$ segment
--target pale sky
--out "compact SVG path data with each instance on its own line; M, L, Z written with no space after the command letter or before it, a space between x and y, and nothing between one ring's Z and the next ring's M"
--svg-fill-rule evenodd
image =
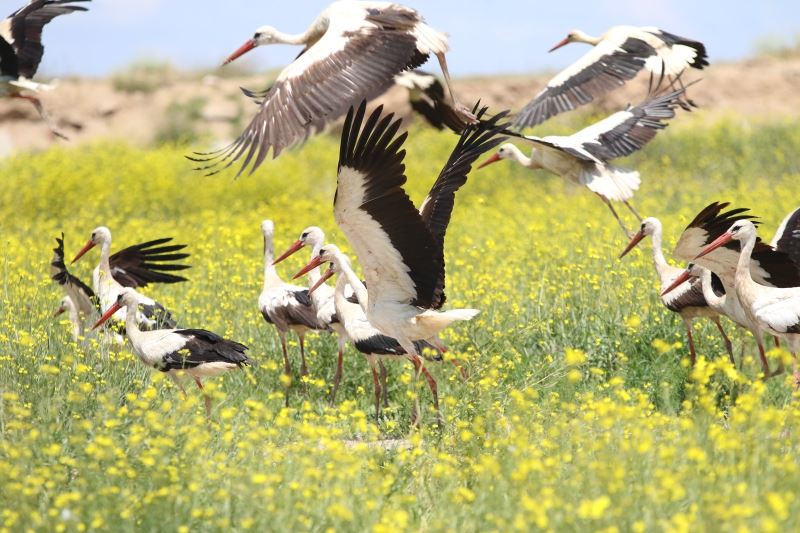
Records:
M601 0L587 1L565 0L460 0L407 0L406 4L419 9L431 25L450 34L452 51L448 59L453 76L536 71L563 67L586 50L584 45L574 44L550 55L546 51L575 27L595 35L616 24L655 25L673 33L706 42L711 61L741 58L751 54L757 41L769 36L789 41L800 33L800 0L733 1L713 0ZM140 58L163 59L185 69L214 67L246 40L258 26L268 24L286 32L302 32L330 0L296 0L289 2L262 0L92 0L89 13L79 13L55 19L45 30L44 41L47 48L40 72L46 75L106 75ZM248 65L259 69L278 68L296 56L298 48L286 46L272 46L258 49L248 55ZM10 13L22 4L22 0L0 0L0 12Z

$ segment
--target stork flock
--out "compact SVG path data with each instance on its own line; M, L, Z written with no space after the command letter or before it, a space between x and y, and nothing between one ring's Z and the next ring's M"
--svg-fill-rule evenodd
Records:
M293 332L299 340L301 378L308 374L304 337L311 331L335 334L338 348L330 400L333 404L342 378L344 354L349 343L366 358L372 373L376 418L387 403L385 362L407 360L426 379L440 423L437 382L427 366L448 359L467 380L467 368L449 356L440 334L456 323L472 320L478 309L446 309L444 240L457 195L480 156L492 152L479 168L507 159L531 169L543 169L589 189L605 203L630 241L622 256L650 235L665 307L679 314L686 325L692 362L697 358L691 325L700 316L715 321L733 362L733 347L719 319L724 315L756 336L765 378L783 370L771 370L764 347L764 333L785 341L795 357L800 345L800 210L789 215L770 246L757 239L755 217L721 202L710 205L697 216L682 234L674 255L694 262L685 270L668 265L661 248L663 227L656 218L642 219L630 201L642 183L638 172L611 163L641 149L682 110L689 111L697 105L686 95L685 72L709 65L704 44L652 27L616 26L596 38L575 29L549 51L577 41L593 46L583 57L554 77L519 113L492 112L479 103L467 108L455 95L447 66L448 36L428 25L418 11L395 3L345 0L331 3L302 34L289 35L264 25L225 61L225 65L258 47L277 43L304 47L264 91L242 89L259 109L235 142L214 153L193 153L198 170L213 174L238 165L237 175L260 168L271 152L273 159L344 116L333 209L334 217L359 262L365 281L356 274L352 260L316 226L307 227L289 249L277 256L273 244L275 223L262 221L264 276L257 307L266 322L275 328L280 341L286 378L285 405L289 407L292 367L286 336ZM73 262L98 245L101 255L90 288L67 270L62 234L51 263L52 277L66 292L58 312L68 312L76 342L108 322L104 340L122 344L124 335L141 362L171 376L183 391L180 375L188 375L202 391L202 378L253 364L246 346L202 329L182 329L167 308L138 291L150 283L182 283L184 247L159 238L111 254L111 232L103 226L96 228ZM31 81L43 53L42 27L58 15L86 10L85 0L33 0L0 23L0 96L28 99L50 123L36 94L49 87ZM434 127L452 129L459 137L423 203L415 207L405 190L404 144L408 136L395 114L379 106L369 112L367 102L397 84L408 89L412 107ZM522 133L557 115L581 107L625 84L644 70L651 77L643 99L569 136L535 136ZM307 277L305 286L285 282L275 266L304 247L311 249L309 263L292 278ZM630 232L612 202L624 203L641 229ZM418 70L432 55L438 60L444 81ZM421 415L417 401L412 420Z

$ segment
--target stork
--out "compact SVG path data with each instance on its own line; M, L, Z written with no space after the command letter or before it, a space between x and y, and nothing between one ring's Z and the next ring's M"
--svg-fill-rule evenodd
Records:
M84 334L86 325L93 323L100 313L99 302L93 290L68 270L65 263L64 248L64 233L61 237L56 239L57 245L53 250L54 254L50 264L51 272L51 279L61 286L65 294L54 316L66 312L72 326L73 340L78 341Z
M251 173L261 166L271 148L273 157L277 157L281 151L308 137L361 101L381 94L392 85L397 74L421 66L432 53L438 59L453 102L457 102L453 93L445 57L449 48L447 36L427 25L418 11L395 3L368 1L337 1L327 7L304 33L290 36L269 26L262 27L226 60L226 64L259 46L273 44L291 44L305 46L297 58L280 73L272 86L258 96L261 102L259 111L239 138L226 148L210 154L197 153L190 159L204 163L200 170L209 170L214 173L229 167L244 157L239 174L249 167ZM475 118L462 105L455 103L456 108L465 120L471 121Z
M258 300L259 309L265 321L275 326L280 339L284 363L284 374L291 380L292 370L287 351L286 334L291 330L298 336L301 358L301 377L308 376L308 371L306 363L304 342L306 333L316 330L323 330L327 327L319 322L316 311L306 289L285 282L278 276L274 264L274 249L273 245L274 223L270 220L264 220L261 225L264 243L264 278L263 287ZM285 406L289 406L289 389L287 385L285 392Z
M741 247L735 274L735 288L745 311L750 319L764 331L786 340L793 359L793 376L796 389L800 384L800 374L797 363L797 354L800 349L800 287L779 288L766 286L756 282L751 273L751 255L758 241L756 226L751 220L736 220L727 231L706 246L698 255L698 259L734 240L739 241Z
M368 322L360 299L353 303L345 291L348 286L352 287L356 295L364 297L366 290L354 272L348 258L334 245L330 244L320 248L316 255L331 263L329 268L310 289L312 296L333 274L338 274L334 295L334 301L337 315L348 337L358 351L365 356L371 369L373 379L376 422L380 417L381 397L387 406L386 373L382 360L403 358L411 361L417 372L422 372L425 376L432 393L434 405L438 412L438 393L436 380L425 367L418 355L408 354L396 339L384 335ZM424 356L425 350L436 351L436 347L427 341L414 341L416 352ZM416 401L412 421L416 420L419 410ZM368 302L363 302L366 307Z
M661 80L665 75L673 85L687 68L702 69L709 64L703 43L675 35L653 27L615 26L599 37L592 37L579 30L573 30L561 41L552 48L550 52L575 41L589 44L594 47L576 62L555 76L520 113L513 124L517 128L533 127L560 113L572 110L612 91L632 79L643 69L650 72L652 89L654 76L660 77L656 87L661 86Z
M696 362L696 352L692 330L692 323L697 318L703 317L711 319L715 324L723 338L729 357L733 362L733 356L731 343L720 322L718 313L711 309L703 295L702 287L699 280L689 281L685 280L678 284L674 281L684 273L684 269L669 265L664 256L662 246L663 227L660 221L653 217L648 217L642 221L640 229L633 237L624 251L620 254L620 258L624 257L647 236L651 236L653 262L660 281L661 301L667 309L680 315L684 323L687 335L690 352L690 360L693 367ZM665 289L674 285L677 289L667 295Z
M184 277L168 273L189 268L189 266L171 263L189 257L187 253L176 253L183 249L185 245L162 245L172 240L171 238L158 239L132 246L110 255L112 239L110 230L103 225L93 230L90 238L71 262L75 263L95 246L100 246L100 262L93 272L93 285L103 313L113 305L122 288L127 287L135 288L144 287L150 283L174 283L186 281ZM157 329L165 326L174 328L176 324L168 310L162 305L149 297L139 294L139 310L137 314L137 322L142 329ZM126 308L120 308L119 313L114 317L117 322L125 322Z
M467 123L462 116L445 95L445 90L440 80L433 74L420 70L404 71L395 77L395 84L408 90L409 98L409 103L413 111L424 118L431 127L442 131L445 127L458 134L462 132Z
M207 377L212 377L230 370L253 364L252 360L246 355L247 346L231 340L225 339L214 333L203 329L158 329L142 332L136 319L137 308L141 303L141 296L132 288L124 287L120 291L115 301L93 326L95 330L122 308L126 308L125 331L134 352L142 363L157 370L167 373L185 395L186 391L176 375L182 372L191 376L204 396L206 415L210 418L211 410L211 398L205 393L201 380Z
M641 149L661 130L667 127L665 121L674 117L676 107L685 107L683 100L684 88L648 100L637 106L616 113L569 136L519 136L533 145L530 158L512 143L505 143L479 167L479 169L507 158L530 169L543 169L560 176L575 184L583 185L596 194L608 207L628 238L632 236L610 202L615 201L623 202L639 221L641 218L629 202L641 184L639 172L612 165L610 160L627 156Z
M0 96L27 100L32 103L53 134L61 138L66 139L57 129L38 97L33 95L52 88L52 86L32 81L42 59L44 48L41 39L44 26L57 16L80 11L87 11L86 7L72 4L91 0L30 0L27 4L0 22Z
M676 244L674 255L679 258L692 261L718 276L725 294L725 305L734 321L738 323L740 318L745 318L745 326L755 338L763 371L766 378L781 374L783 370L782 362L775 371L770 371L764 347L762 329L746 314L735 287L735 275L739 257L739 247L734 243L729 243L710 252L698 259L694 259L706 246L718 238L736 221L755 219L746 208L728 209L729 203L713 202L706 207L689 223ZM797 248L798 242L793 233L798 230L798 209L786 217L773 240L781 249L775 249L757 239L750 261L751 272L754 279L762 285L781 287L800 286L800 269L791 259L791 251Z
M321 278L320 270L318 266L308 272L308 287L317 286L315 291L308 291L311 299L318 323L321 328L332 330L336 334L338 348L337 365L331 394L330 403L334 404L343 373L343 355L348 336L335 307L334 298L334 289L324 283L316 285ZM319 251L325 242L325 234L322 229L316 226L310 226L303 230L299 239L292 244L283 254L272 262L275 266L306 246L311 246L311 257L318 255Z

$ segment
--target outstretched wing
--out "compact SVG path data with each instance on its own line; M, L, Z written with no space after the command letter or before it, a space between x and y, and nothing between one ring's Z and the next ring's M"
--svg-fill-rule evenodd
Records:
M798 208L784 218L771 243L772 247L779 251L786 253L796 265L800 265L800 208Z
M54 254L51 263L51 279L59 284L65 292L72 300L81 314L85 316L90 316L95 312L100 312L100 306L99 301L90 287L68 271L64 258L64 236L62 232L61 238L56 238L57 246L53 250Z
M189 265L173 263L188 258L190 254L181 252L187 245L163 245L170 242L173 238L161 238L128 247L112 255L109 259L112 275L117 282L126 287L143 287L150 283L174 283L187 281L187 278L169 273L189 269Z
M0 37L13 47L16 54L18 75L28 78L32 78L36 72L44 52L44 48L41 41L43 27L55 17L77 11L87 11L87 7L72 5L78 2L86 2L91 0L31 0L28 4L15 12L0 24ZM3 66L5 71L5 57L3 57Z

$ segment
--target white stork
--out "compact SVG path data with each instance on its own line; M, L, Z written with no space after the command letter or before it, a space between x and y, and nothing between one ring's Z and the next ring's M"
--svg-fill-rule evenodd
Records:
M594 47L576 62L555 76L517 116L514 126L520 128L535 126L560 113L572 110L610 92L633 78L644 68L651 73L651 89L653 86L652 79L655 75L660 79L656 86L661 86L661 79L666 76L671 82L678 81L683 72L690 67L701 69L709 64L703 43L675 35L653 27L615 26L600 37L591 37L579 30L571 31L568 36L552 48L551 52L569 43L580 42L590 44Z
M87 11L86 7L71 4L90 0L30 0L27 4L0 22L0 96L27 100L32 103L54 135L66 139L64 135L58 131L38 98L28 93L38 93L53 87L32 81L41 61L44 51L41 39L44 26L57 16L79 11Z
M672 266L665 259L662 247L663 226L657 218L649 217L642 221L640 229L633 237L620 256L621 259L634 248L647 236L651 236L653 262L660 281L661 301L667 309L680 315L686 329L690 351L690 357L692 366L696 363L696 352L692 330L692 324L694 319L703 317L711 319L717 327L723 339L730 358L733 363L733 356L731 343L720 322L718 313L710 308L704 297L700 280L685 280L680 283L675 283L676 279L684 274L684 269ZM666 289L672 286L676 288L667 294Z
M692 260L698 265L713 272L719 278L724 294L726 315L752 332L756 341L765 378L783 373L782 365L774 372L770 371L764 348L762 330L746 313L735 288L735 275L739 257L739 248L734 242L718 248L698 259L694 259L706 246L718 238L736 221L755 219L745 207L725 211L729 203L713 202L701 211L688 225L679 239L674 251L676 257L687 260ZM793 253L796 257L799 241L795 236L800 226L800 210L795 210L787 216L772 241L780 248L776 249L758 240L750 259L752 277L760 284L769 286L782 287L800 286L800 271L791 258Z
M442 131L445 127L456 133L461 133L467 124L463 117L445 95L445 88L439 79L433 74L420 70L404 71L395 77L395 84L408 90L409 96L409 103L413 111L424 118L431 127Z
M142 332L136 319L137 308L141 303L141 296L133 288L122 288L115 301L97 322L93 328L99 327L121 309L126 308L125 331L134 352L144 364L157 370L167 373L185 394L185 390L176 375L182 372L192 377L204 396L207 417L211 412L211 398L205 394L201 379L215 376L230 370L253 364L252 360L246 355L247 347L237 342L225 339L210 331L199 329L158 329Z
M129 247L111 255L110 251L112 240L111 232L107 227L101 226L94 229L90 238L71 262L75 263L96 245L101 249L99 265L93 270L93 286L103 312L112 307L123 287L139 288L152 283L174 283L186 281L186 278L168 273L189 268L187 265L171 264L171 262L187 258L189 254L179 253L186 245L162 245L172 240L171 238L158 239ZM137 315L138 324L143 329L155 329L163 327L175 327L176 324L169 311L162 305L149 297L139 294L139 311ZM119 322L124 322L126 309L122 307L114 319Z
M741 246L735 276L735 286L737 294L749 318L763 330L771 334L786 340L793 358L793 374L796 387L800 386L800 372L797 365L797 354L800 349L800 286L785 288L765 286L754 280L751 271L751 255L758 242L756 227L752 220L736 220L728 230L705 247L698 255L698 259L734 240L738 240Z
M335 245L329 244L321 248L316 255L331 263L330 267L309 290L312 295L334 274L339 274L333 296L337 315L349 339L358 351L365 355L373 376L376 421L380 416L381 397L387 406L386 371L382 361L386 359L406 359L412 362L417 372L422 372L425 376L432 393L435 410L439 410L437 382L425 367L418 355L408 354L396 339L384 335L369 322L361 304L368 306L367 302L352 302L346 291L348 286L352 287L356 295L360 294L365 298L366 290L354 272L348 258ZM423 354L426 349L435 353L437 349L432 343L424 341L413 341L417 353ZM412 422L416 421L419 410L416 402Z
M337 187L334 204L334 216L359 258L366 278L367 300L366 315L370 323L383 334L396 339L409 355L419 355L412 341L434 339L454 322L473 318L479 311L472 309L440 311L445 301L444 238L455 201L455 192L465 183L472 164L482 153L495 147L504 139L497 135L506 130L506 124L500 122L506 113L501 113L487 120L482 120L487 110L483 108L477 114L478 122L467 127L420 209L416 209L402 187L406 180L402 146L408 133L395 137L403 120L394 120L394 114L382 116L383 108L379 106L365 122L366 103L362 102L357 111L352 108L348 113L342 136ZM325 260L318 255L298 275L320 264ZM365 300L354 285L360 301Z
M57 246L53 249L54 255L50 264L51 274L51 279L61 286L65 294L54 316L66 312L72 325L73 335L73 340L77 341L84 336L86 326L92 324L100 314L99 303L93 290L77 277L70 273L66 266L64 257L64 237L63 232L60 238L56 238Z
M279 335L284 361L284 374L291 379L292 370L286 347L286 334L291 330L298 336L301 356L301 378L308 375L304 347L305 335L310 331L327 329L318 321L316 311L307 289L284 282L277 274L274 264L274 249L273 245L274 223L270 220L264 220L261 225L264 242L264 284L258 300L259 309L266 323L274 325ZM285 406L289 406L289 387L285 389Z
M305 46L297 58L280 73L272 86L257 96L261 100L259 112L236 141L220 151L209 154L200 154L190 159L208 164L200 169L215 172L225 169L243 158L240 174L250 165L251 173L261 165L271 148L273 157L277 157L281 151L305 139L361 101L381 94L393 84L395 75L422 65L432 53L438 58L453 101L455 102L445 58L448 47L448 37L427 25L418 11L395 3L368 1L338 1L327 7L304 33L289 36L269 26L260 27L251 38L227 59L226 64L259 46L271 44L291 44ZM455 104L461 115L468 121L475 119L462 105Z
M336 371L334 377L334 381L331 393L330 403L334 405L336 396L343 374L343 358L344 350L348 337L335 308L334 299L334 289L323 282L318 287L315 291L308 291L314 309L319 327L332 330L337 336L338 351ZM322 229L316 226L311 226L303 230L299 239L292 244L283 254L273 261L273 265L276 265L306 246L311 246L311 257L318 255L319 251L325 242L325 234ZM308 272L308 278L309 288L316 286L322 276L318 266Z
M638 172L613 165L610 160L627 156L641 149L661 130L667 127L665 121L674 117L676 107L685 105L682 100L684 89L649 99L641 104L616 113L569 136L519 136L534 145L529 158L513 144L505 142L479 169L506 158L531 169L543 169L563 177L572 183L585 186L594 193L607 205L628 238L632 236L610 202L615 201L623 202L640 221L641 218L629 202L640 185L640 176Z

